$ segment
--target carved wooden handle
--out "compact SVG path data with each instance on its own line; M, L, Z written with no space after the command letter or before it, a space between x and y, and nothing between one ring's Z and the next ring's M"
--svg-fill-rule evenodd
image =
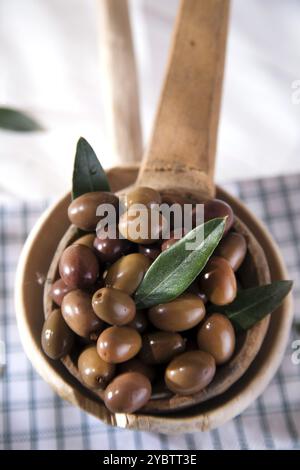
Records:
M108 121L109 140L113 151L122 163L140 162L142 155L142 136L140 120L139 106L138 83L127 0L98 0L100 27L100 45L103 64L102 77L105 99L105 105Z
M229 0L182 0L175 27L169 62L151 139L137 183L158 188L183 188L202 193L206 198L214 195L213 177L222 83L228 19Z

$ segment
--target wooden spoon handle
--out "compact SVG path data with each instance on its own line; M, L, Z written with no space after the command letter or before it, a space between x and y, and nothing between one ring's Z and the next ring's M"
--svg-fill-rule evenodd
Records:
M213 181L217 134L226 42L229 5L229 0L182 0L176 22L169 62L151 139L139 176L137 184L160 188L183 188L200 193L205 197L212 197L214 193L214 185Z
M100 27L100 49L103 65L102 75L109 135L109 139L112 150L120 162L127 164L140 161L142 156L142 135L140 119L138 85L137 75L127 0L98 0Z

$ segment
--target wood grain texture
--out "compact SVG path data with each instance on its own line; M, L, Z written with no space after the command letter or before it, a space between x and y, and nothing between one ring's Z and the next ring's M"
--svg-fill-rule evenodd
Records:
M172 188L188 188L208 197L212 197L214 193L213 177L223 73L228 19L229 0L182 0L176 22L166 75L150 142L137 184L163 189Z
M127 0L98 0L100 48L102 63L101 81L103 88L108 126L110 144L119 161L127 164L140 161L142 154L142 133L140 120L139 97L137 73Z

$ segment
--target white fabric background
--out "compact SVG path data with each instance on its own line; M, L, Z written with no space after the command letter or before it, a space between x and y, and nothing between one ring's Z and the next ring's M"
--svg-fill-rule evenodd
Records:
M106 135L101 79L99 36L97 16L97 0L0 0L0 104L10 105L29 111L42 122L47 129L44 133L26 135L0 131L0 193L28 199L58 195L69 188L75 145L78 138L82 134L92 143L105 168L117 163L117 157L112 155ZM292 83L300 77L299 47L300 41L299 15L300 3L296 0L233 0L226 72L218 151L217 180L223 181L300 171L300 138L299 134L300 106L292 103ZM172 26L178 0L130 0L139 73L142 115L145 143L149 135L162 79Z

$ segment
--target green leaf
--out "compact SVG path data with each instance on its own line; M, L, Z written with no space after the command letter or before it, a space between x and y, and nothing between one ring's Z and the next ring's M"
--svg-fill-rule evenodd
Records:
M28 132L37 131L42 130L42 127L31 117L23 112L11 108L5 107L0 107L0 128L1 128L13 131Z
M109 183L106 174L101 165L93 149L87 141L82 137L78 140L75 158L73 174L73 180L72 199L74 199L85 193L96 191L110 191Z
M144 308L167 302L174 299L184 292L202 270L221 239L225 225L226 218L216 218L192 230L184 237L177 242L167 250L160 254L150 267L146 274L135 295L135 298L138 308ZM200 235L204 228L204 239L199 240L195 249L191 250L187 250L185 246L187 242L195 241L195 237Z
M292 288L293 282L288 280L280 280L266 285L240 290L232 303L221 307L212 307L211 311L215 310L226 315L231 321L237 330L246 330L250 328L259 321L279 307L285 297Z

